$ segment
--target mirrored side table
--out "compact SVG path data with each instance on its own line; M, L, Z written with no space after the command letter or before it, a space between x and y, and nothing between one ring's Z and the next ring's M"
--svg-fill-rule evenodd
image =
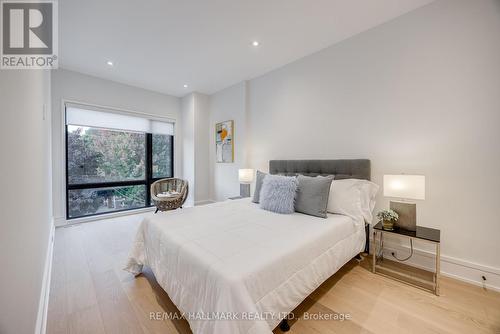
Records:
M380 221L373 228L373 258L372 269L373 273L380 274L417 287L420 288L424 288L422 286L388 275L381 272L387 272L394 275L429 285L433 288L427 289L439 296L440 290L440 236L440 230L436 229L419 226L416 227L416 231L411 231L403 229L397 227L393 230L384 230ZM394 235L403 238L408 238L412 244L414 240L420 240L435 245L435 271L432 276L432 281L429 281L411 274L398 270L396 266L389 267L380 265L383 261L384 243L384 234Z

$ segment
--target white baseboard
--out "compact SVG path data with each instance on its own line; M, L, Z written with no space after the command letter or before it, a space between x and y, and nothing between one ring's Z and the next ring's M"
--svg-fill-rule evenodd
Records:
M500 268L493 267L467 261L444 255L441 255L441 275L449 277L478 286L484 287L491 290L500 291ZM425 270L435 271L434 253L426 250L418 249L414 248L414 255L406 263ZM388 259L392 259L391 252L396 251L399 257L404 257L410 254L410 247L398 244L389 240L384 240L384 257ZM374 245L373 240L370 240L370 244ZM483 282L482 276L487 280Z
M39 302L38 312L36 325L35 330L35 334L45 334L46 332L47 317L49 298L51 278L52 262L54 245L55 229L55 219L51 219L51 225L49 235L48 245L44 268L44 272L43 276L42 287Z
M54 217L54 223L55 227L63 226L66 225L66 218L63 216L59 216L61 217Z
M208 204L215 203L215 201L207 199L208 200L203 200L195 201L195 206L204 205Z

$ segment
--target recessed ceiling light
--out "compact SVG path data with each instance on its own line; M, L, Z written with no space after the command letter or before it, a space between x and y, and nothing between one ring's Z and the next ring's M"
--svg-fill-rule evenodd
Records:
M188 88L188 85L186 84L183 85L184 88Z
M111 61L107 61L107 65L112 66L115 64Z
M253 41L252 44L254 47L257 47L261 44L257 41Z

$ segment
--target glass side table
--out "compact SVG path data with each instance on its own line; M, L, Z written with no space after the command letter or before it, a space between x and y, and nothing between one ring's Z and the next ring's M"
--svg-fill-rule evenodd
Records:
M378 271L378 269L425 284L431 285L433 289L427 289L439 296L440 290L439 282L440 278L440 230L436 229L419 226L416 226L416 231L410 231L396 227L394 230L384 230L380 221L373 228L373 240L374 244L372 269L373 273L380 274L384 276L389 277L413 286L424 289L422 286L398 279L392 276L384 274ZM378 262L379 260L383 260L384 243L384 234L395 235L399 237L408 238L413 242L413 240L419 240L430 243L435 245L435 270L432 281L428 281L418 277L399 271L394 268L383 267ZM377 242L377 236L379 236L379 240Z

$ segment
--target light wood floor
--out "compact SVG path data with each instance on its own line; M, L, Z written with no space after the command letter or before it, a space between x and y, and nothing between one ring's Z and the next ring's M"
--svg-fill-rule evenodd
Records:
M128 251L142 216L129 216L57 229L56 234L47 329L48 334L67 333L164 333L191 333L186 320L168 320L164 321L150 320L150 312L176 312L175 307L149 271L136 278L121 269L127 257ZM440 297L372 273L367 269L370 263L367 259L359 263L354 259L307 298L294 312L298 318L306 312L310 314L350 314L351 320L306 320L302 318L292 321L291 334L307 333L500 333L500 294L444 277Z

